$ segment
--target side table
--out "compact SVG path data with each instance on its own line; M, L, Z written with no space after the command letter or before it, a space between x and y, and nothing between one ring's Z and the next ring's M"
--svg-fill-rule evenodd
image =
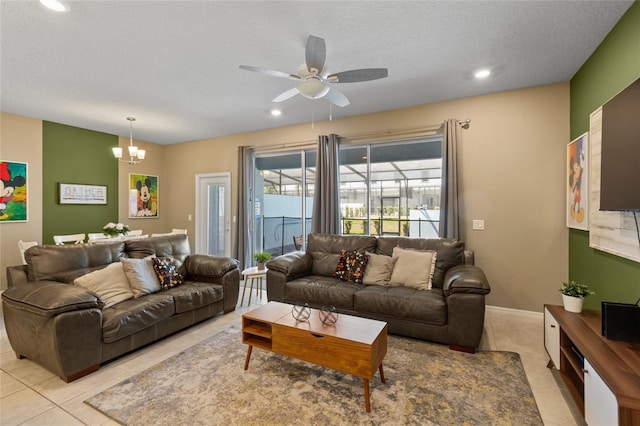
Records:
M260 297L262 301L263 280L266 276L268 270L266 267L260 270L256 267L251 267L242 271L242 275L244 276L244 284L241 301L241 306L243 305L247 284L249 284L250 290L248 301L248 307L251 302L252 292L255 284L256 288L256 292L260 291Z

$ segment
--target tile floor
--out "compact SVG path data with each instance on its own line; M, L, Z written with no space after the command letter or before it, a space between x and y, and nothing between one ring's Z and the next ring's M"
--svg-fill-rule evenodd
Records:
M251 308L244 306L229 314L216 317L101 367L99 371L68 384L28 360L18 360L10 347L4 327L4 320L0 321L0 425L6 426L13 425L117 425L112 421L83 403L85 399L203 340L209 336L234 324L239 324L242 313L260 304L260 297L254 295ZM548 358L543 343L543 314L492 307L488 307L485 324L485 332L480 349L519 352L545 425L580 425L584 424L572 403L567 401L564 388L558 384L550 370L546 368ZM261 302L266 302L266 294Z

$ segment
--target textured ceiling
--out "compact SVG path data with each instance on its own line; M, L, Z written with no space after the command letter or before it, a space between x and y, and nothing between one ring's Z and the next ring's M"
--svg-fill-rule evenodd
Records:
M277 105L270 100L296 84L292 81L239 70L242 64L295 73L304 62L305 43L309 33L327 40L327 67L332 73L359 68L388 67L388 79L335 85L352 103L346 107L330 109L334 119L349 116L570 80L633 2L629 1L410 1L276 1L66 1L71 10L62 14L45 10L37 1L0 1L0 107L2 111L128 137L129 125L126 116L135 116L134 138L167 144L308 122L329 119L330 107L325 99L311 100L298 96ZM493 73L486 81L473 79L475 69L489 67ZM272 118L268 111L278 105L283 111L282 117Z

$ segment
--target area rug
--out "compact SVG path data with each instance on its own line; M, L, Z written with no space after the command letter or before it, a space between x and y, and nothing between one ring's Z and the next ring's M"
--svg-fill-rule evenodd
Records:
M84 401L120 424L129 425L396 425L404 424L425 425L543 425L518 353L482 351L472 355L449 350L447 346L393 336L388 338L388 351L383 363L386 382L381 384L379 374L370 382L371 396L371 413L365 411L362 379L254 348L248 371L243 370L247 346L242 344L240 330L234 327L216 335Z

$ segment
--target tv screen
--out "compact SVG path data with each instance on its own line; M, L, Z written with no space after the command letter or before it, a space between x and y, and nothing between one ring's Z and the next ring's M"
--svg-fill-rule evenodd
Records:
M602 106L602 140L601 163L600 210L611 211L640 211L640 78Z

